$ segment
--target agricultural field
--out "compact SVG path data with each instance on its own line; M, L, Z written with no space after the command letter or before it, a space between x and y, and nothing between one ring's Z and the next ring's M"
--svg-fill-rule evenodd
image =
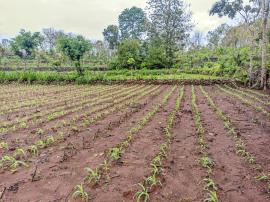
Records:
M201 86L183 85L76 85L38 85L0 84L0 201L93 201L97 202L146 201L174 202L179 201L203 201L208 202L227 201L252 201L261 202L270 201L270 95L265 92L224 85Z

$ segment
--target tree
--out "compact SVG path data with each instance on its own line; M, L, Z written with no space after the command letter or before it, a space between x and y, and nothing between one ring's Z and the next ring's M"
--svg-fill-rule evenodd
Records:
M254 47L256 38L256 29L255 25L260 13L262 13L262 17L263 21L261 30L262 34L262 53L261 76L261 87L265 89L267 84L266 77L267 79L266 58L267 37L265 33L269 14L269 0L250 0L248 4L244 4L243 0L218 0L213 6L210 11L210 15L218 14L220 18L221 17L226 16L233 19L239 16L243 19L245 24L247 25L247 29L250 33L250 44L251 48L250 55L250 61L249 74L250 86L252 85L253 71L253 57L252 52L254 52Z
M32 34L31 32L26 32L25 30L21 30L18 36L17 36L11 40L11 48L15 55L17 55L20 57L28 57L33 55L33 54L38 48L41 44L43 40L43 38L38 31Z
M147 42L147 48L144 61L144 66L151 69L157 69L164 68L168 66L168 62L166 57L166 53L165 44L160 38L156 37L157 38L151 38L149 42Z
M193 49L198 49L202 48L203 44L203 37L204 39L203 33L199 32L200 31L195 31L192 36L190 40L190 47Z
M105 41L108 42L109 46L110 49L113 50L118 46L119 42L119 31L118 26L114 25L109 25L105 30L104 28L103 34Z
M158 37L165 42L166 56L168 59L168 67L171 67L173 65L175 57L175 51L182 49L185 44L186 40L188 37L188 32L192 29L191 20L191 13L187 9L185 5L182 0L148 0L148 5L149 5L148 9L150 16L151 25L149 31L150 37Z
M66 56L72 61L76 64L75 65L77 71L79 75L83 75L83 69L81 66L81 59L86 52L90 50L90 43L84 37L80 36L75 36L71 35L67 36L66 35L59 37L57 41L57 46L58 50L64 54Z
M209 31L207 35L208 45L211 49L215 48L221 45L223 40L225 36L225 35L229 29L230 27L225 23L223 24L222 24L212 31Z
M43 45L44 49L50 51L48 52L52 52L54 50L57 38L65 34L61 31L58 31L53 28L46 28L42 30L42 33L44 37Z
M134 39L126 39L120 43L118 50L118 61L121 68L132 68L136 66L138 66L141 61L140 54L140 43L138 40Z
M267 34L267 29L269 13L269 8L270 4L269 0L262 0L262 62L261 79L261 89L262 87L265 91L267 87L267 76L268 72L267 65L267 51L269 40Z
M146 32L146 28L147 18L145 12L140 8L136 7L132 7L132 8L128 9L130 8L125 9L119 16L118 20L119 24L119 28L121 33L121 38L124 39L130 38L131 39L142 39L145 32Z

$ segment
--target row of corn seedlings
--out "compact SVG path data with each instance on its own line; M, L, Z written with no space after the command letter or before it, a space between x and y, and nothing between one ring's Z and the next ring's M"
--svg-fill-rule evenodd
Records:
M194 88L194 86L192 86L192 95L191 106L193 115L194 123L195 121L196 130L198 137L198 141L200 148L200 152L202 156L199 160L199 164L204 168L207 170L207 176L203 179L204 185L204 189L207 193L207 195L205 199L204 198L204 202L216 202L218 201L217 188L216 184L212 178L211 177L212 169L213 169L215 165L213 159L209 156L208 151L208 146L205 140L205 130L202 123L201 118L201 117L197 104L197 99L196 94Z
M236 98L242 102L244 104L253 108L257 111L262 113L268 117L269 119L270 117L270 113L262 107L260 106L256 106L254 102L251 101L246 99L238 94L230 91L220 86L218 86L219 89L227 94L228 96Z
M165 141L164 143L160 145L160 149L158 153L154 157L151 162L150 167L151 165L151 174L144 179L143 181L138 184L140 189L135 195L136 201L146 201L150 200L150 194L149 194L154 187L158 186L162 186L162 185L159 179L158 179L162 172L163 168L163 164L167 157L169 148L170 145L173 137L172 130L175 119L178 111L181 105L182 100L184 93L184 87L182 87L181 89L180 87L179 95L176 101L174 109L169 115L167 119L167 123L165 128L164 131L164 135Z
M20 129L27 128L31 125L34 126L42 123L46 123L48 122L56 119L79 111L93 106L96 105L100 104L100 100L104 101L108 101L113 95L118 95L120 96L126 94L127 92L134 91L138 90L142 86L138 86L134 87L130 87L125 89L120 89L98 97L92 98L87 99L80 102L76 102L70 105L65 105L60 107L54 108L52 108L52 110L45 111L37 113L34 115L29 117L25 117L21 119L18 119L0 128L0 134L3 133L12 132L16 131ZM121 95L118 93L122 93Z
M249 164L253 165L259 173L256 177L256 179L262 181L266 181L267 183L267 188L270 193L270 175L263 171L262 167L258 162L257 163L255 158L247 149L243 139L238 134L231 121L230 117L225 114L214 102L212 98L209 95L204 89L201 85L200 88L202 92L206 98L209 104L213 110L217 115L223 122L224 127L227 131L231 138L232 137L235 142L235 145L236 153L246 160Z
M244 89L239 87L237 88L253 94L264 98L268 98L269 100L270 96L270 95L258 92L255 90L250 89L246 88Z
M34 156L39 154L41 149L47 148L59 141L63 140L65 136L64 133L60 132L56 135L52 136L52 135L48 137L45 139L37 141L36 143L26 147L27 148L14 148L16 149L13 155L4 155L0 161L0 167L4 168L8 168L12 171L16 171L20 166L26 166L27 164L22 161L18 161L23 163L16 164L16 166L13 165L13 159L17 160L26 159L26 157L30 157L31 155L35 155ZM122 109L123 107L128 106L131 102L129 101L133 98L135 99L133 100L138 100L153 92L156 89L152 90L154 89L143 92L144 91L137 92L137 94L132 94L129 98L125 103L119 102L121 103L110 108L106 111L104 112L100 112L96 114L89 120L87 128L91 124L93 124L105 117L105 116ZM8 147L9 146L4 143L3 144L7 149Z
M73 197L77 198L81 198L83 200L88 200L88 194L85 190L85 186L98 183L102 178L103 177L109 176L110 168L112 165L112 163L120 159L124 153L125 151L130 145L135 135L145 127L145 125L149 123L157 112L166 105L170 97L176 89L176 86L174 86L171 91L166 94L163 99L161 103L154 106L153 107L144 117L137 122L137 124L128 131L127 138L114 147L110 148L103 153L106 153L105 158L103 164L100 165L99 168L94 169L88 168L90 167L85 168L85 169L87 173L85 177L80 184L75 186L75 191L74 189Z
M3 107L0 108L0 114L3 115L9 115L16 112L24 110L24 115L26 110L30 110L33 109L37 111L40 110L45 107L52 105L56 107L58 105L70 101L78 99L79 100L90 95L98 92L101 90L108 90L110 89L103 86L100 86L96 88L84 89L80 89L82 88L72 91L62 92L55 94L50 95L50 94L43 95L37 96L36 95L34 99L28 98L27 99L22 101L18 99L13 99L9 98L9 102L2 105ZM55 100L56 96L59 99ZM29 111L30 114L33 111Z
M229 87L230 86L226 85L225 86L227 89L242 95L252 99L258 102L259 103L264 104L262 105L270 106L270 102L266 102L256 96L253 95L242 90L237 89Z
M83 101L69 99L69 100L60 99L60 103L51 103L54 107L48 109L49 105L45 110L37 109L33 115L32 111L27 112L23 117L20 116L14 120L9 120L0 124L0 126L5 127L11 126L15 124L18 124L24 122L31 121L40 122L51 114L58 113L65 110L66 111L71 110L81 105L86 104L94 99L96 100L98 98L93 98L94 95L104 92L108 92L111 93L110 89L111 88L103 90L102 88L100 89L94 90L93 92L89 92L89 98L85 99L81 100ZM73 94L70 94L69 97L73 97ZM121 88L118 88L118 91L121 91Z
M62 127L63 128L65 128L65 133L68 134L71 132L79 132L79 128L84 128L92 122L86 117L91 116L95 116L100 112L105 113L105 110L111 107L124 101L129 99L131 95L132 96L145 91L146 90L151 88L151 86L148 87L143 89L135 92L131 91L129 91L125 92L126 96L122 97L122 93L103 100L99 100L98 103L92 103L93 108L91 108L78 116L75 116L71 119L66 118L66 120L64 119L52 126L47 130L44 128L39 128L35 130L35 136L29 136L28 139L28 145L31 141L29 140L33 139L32 142L37 139L43 140L49 136L50 137L51 136ZM52 130L53 134L49 134L48 130ZM81 121L82 123L81 124L77 121ZM113 100L115 102L110 102ZM116 98L121 97L118 99ZM97 107L93 107L96 106L97 104ZM109 103L108 101L109 98Z

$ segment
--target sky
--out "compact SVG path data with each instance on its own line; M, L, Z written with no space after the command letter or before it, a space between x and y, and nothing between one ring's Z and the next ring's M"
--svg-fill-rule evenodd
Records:
M0 38L9 38L15 36L21 28L32 31L40 31L44 28L52 27L67 32L72 32L76 34L81 34L92 40L103 40L102 32L105 27L110 24L117 24L117 19L122 10L134 6L146 8L146 0L0 0ZM195 29L206 34L210 30L215 28L222 23L227 21L225 18L220 18L216 16L209 16L208 13L211 7L216 0L183 0L188 4L190 4L190 8L193 14L193 20L195 24Z

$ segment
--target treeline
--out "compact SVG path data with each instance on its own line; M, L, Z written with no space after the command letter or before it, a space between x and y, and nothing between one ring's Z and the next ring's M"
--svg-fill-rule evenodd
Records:
M228 1L218 0L212 7L209 14L212 15L217 15L220 17L226 16L239 23L232 28L225 24L208 33L207 38L208 42L207 49L203 48L196 43L197 46L189 51L189 55L192 55L191 64L194 60L201 63L202 71L208 71L220 74L226 74L229 72L230 75L239 78L253 88L261 88L266 89L269 85L269 73L270 61L268 56L270 51L269 42L270 35L269 26L269 0L252 0L248 2L245 2L241 0L232 0ZM198 36L196 41L200 41ZM211 67L210 71L207 67Z
M91 41L71 33L66 33L61 30L57 30L53 28L46 28L39 32L32 32L22 29L17 36L11 39L12 40L3 39L0 45L0 66L7 68L24 68L26 69L38 67L43 68L47 67L52 68L64 67L71 70L76 64L76 60L79 59L81 64L83 67L100 68L105 67L110 58L110 53L106 44L102 41ZM70 55L64 51L70 51L71 54L75 49L80 49L79 53L83 55L79 58L75 54L71 60ZM73 47L68 50L65 48L67 41L70 41L69 45Z
M241 0L218 0L211 8L209 15L227 16L239 24L233 27L224 24L209 32L205 38L203 34L193 30L192 15L187 5L181 0L166 0L162 1L148 0L146 10L137 7L127 8L119 14L117 25L109 25L103 30L104 41L93 42L85 39L84 37L66 33L52 29L46 29L41 33L33 33L22 30L19 35L9 41L3 41L0 47L1 61L7 56L16 56L24 60L31 59L38 61L51 60L50 65L59 67L69 63L76 67L77 72L82 76L86 66L95 65L106 65L111 69L146 69L177 68L186 72L220 76L228 76L242 81L252 87L266 88L269 83L269 29L267 29L269 14L269 0L252 0L245 3ZM87 65L85 61L91 61Z

